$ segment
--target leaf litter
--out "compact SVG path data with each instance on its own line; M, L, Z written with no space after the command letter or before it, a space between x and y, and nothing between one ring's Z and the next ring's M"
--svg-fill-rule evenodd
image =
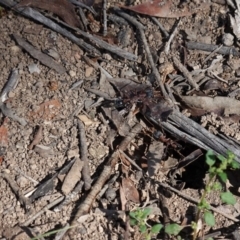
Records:
M198 198L198 192L190 185L202 182L195 173L203 168L202 159L185 161L198 147L188 143L185 132L175 135L164 129L171 124L179 130L185 125L191 127L189 119L199 122L210 132L223 135L233 146L237 146L239 121L236 117L238 102L236 70L231 64L231 59L221 55L222 59L217 58L221 52L209 54L207 59L205 53L188 49L184 36L194 31L196 36L195 41L208 37L209 42L203 42L207 49L210 42L214 50L221 38L222 31L209 34L210 29L221 29L233 33L225 25L220 27L215 20L220 12L225 22L223 7L218 7L218 12L213 11L205 16L201 11L196 12L170 1L165 6L169 9L158 20L167 30L172 38L169 42L169 55L165 56L160 50L165 42L158 28L145 16L137 16L132 11L131 16L145 26L145 33L154 58L153 63L161 73L170 99L160 93L159 84L154 79L150 65L146 60L148 52L141 49L141 41L137 42L138 37L137 30L132 32L131 43L124 46L125 50L135 53L138 59L135 63L120 59L105 52L96 58L99 63L95 63L92 70L79 56L85 55L86 48L80 49L59 35L43 27L39 33L41 38L31 31L21 31L22 37L30 42L35 49L50 49L54 47L61 57L58 61L67 69L57 76L52 67L46 67L35 61L42 71L38 74L28 72L26 67L33 63L28 60L30 56L20 51L7 52L11 57L7 71L3 71L3 83L12 68L19 67L20 81L18 86L14 91L15 96L4 100L7 107L13 105L17 112L30 118L29 124L23 128L10 119L7 131L8 137L6 156L2 164L17 180L22 189L27 190L31 184L31 177L46 183L46 188L39 188L39 194L32 202L39 209L52 209L46 202L52 204L54 199L62 201L56 212L46 211L39 217L27 219L25 224L41 226L40 232L55 229L55 223L64 226L73 208L78 207L78 202L82 202L75 217L88 213L91 207L92 213L87 215L92 221L82 221L78 234L89 239L97 234L99 239L106 237L105 233L106 225L111 227L111 238L122 238L124 233L129 234L134 240L138 233L129 231L121 226L128 225L126 212L140 206L150 206L154 203L158 204L164 191L156 189L160 186L157 182L168 181L189 195ZM189 202L174 195L166 199L170 221L180 222L186 215ZM8 210L8 199L14 207L15 198L6 191L7 187L2 180L4 192L2 199L5 212L3 224L18 223ZM11 26L11 32L19 34L19 29L25 29L27 24L32 29L37 29L37 24L11 14L4 22L15 21L17 29ZM95 23L99 35L103 23L101 17L87 14L88 8L84 8L83 12L91 22L86 25L91 31L88 36L94 32L90 24ZM80 179L82 168L75 166L64 168L73 161L72 156L79 156L78 162L90 165L81 183ZM182 109L184 100L190 107L182 113L189 117L182 118L186 122L179 124L173 120L177 109ZM116 25L120 18L116 17L107 30L115 37L119 31L124 30L125 24ZM54 14L70 25L72 24L48 6L55 1L44 2L49 16L58 22ZM155 12L146 8L141 13L152 16L162 14L159 5L160 1L152 1ZM27 149L34 137L36 123L44 127L44 134L34 140L33 149ZM174 30L174 19L164 20L165 17L179 17L178 13L186 16ZM73 117L79 115L84 123L79 133ZM25 174L19 177L11 168L16 162ZM170 71L161 71L165 62L170 62ZM218 217L218 224L223 223L228 226L232 223ZM5 42L15 43L6 35L1 35ZM193 116L191 109L198 109L198 119ZM131 132L133 124L140 123L135 130L136 136ZM211 203L218 205L216 196L211 196ZM106 193L96 198L98 192L104 188ZM229 99L228 92L235 92L235 98ZM9 32L7 25L2 24L3 32ZM48 84L52 81L57 81L57 88ZM177 169L171 180L169 175L173 169ZM100 36L102 40L114 45L115 43ZM119 154L118 148L123 149L127 155ZM151 221L160 221L155 213ZM94 213L104 212L104 217L99 217ZM198 85L196 89L189 79L195 81ZM182 178L193 171L193 177ZM73 17L79 21L74 7ZM215 107L222 115L214 115ZM81 142L79 135L85 132L85 136ZM21 212L16 210L17 217L22 218ZM96 6L93 1L89 1L88 6ZM123 224L118 225L120 213ZM67 169L57 177L55 172L61 173L62 169ZM107 10L108 14L114 14L111 8ZM148 170L152 180L145 176ZM172 64L174 54L177 64ZM98 96L107 98L100 102ZM106 179L114 179L111 185ZM201 105L199 99L207 100ZM178 101L177 96L181 96L183 101ZM84 148L79 154L79 145ZM84 38L85 43L89 42L89 38ZM81 79L80 84L72 85ZM30 8L21 6L21 10ZM120 174L115 178L116 170ZM49 223L50 214L53 221ZM88 69L87 78L84 72ZM37 3L33 8L38 9ZM109 3L112 7L117 4ZM86 183L90 186L83 188ZM231 109L229 105L237 107ZM172 28L175 33L171 35ZM153 117L157 122L152 122ZM229 131L224 131L227 126Z

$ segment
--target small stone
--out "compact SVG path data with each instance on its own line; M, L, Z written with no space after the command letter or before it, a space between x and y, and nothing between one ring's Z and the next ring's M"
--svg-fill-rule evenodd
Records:
M75 77L76 76L76 72L72 70L71 71L70 69L69 74L71 77Z
M114 189L110 188L108 188L105 193L105 195L108 200L109 201L113 201L116 197L116 191Z
M92 73L94 69L92 68L94 67L87 67L85 73L86 78L87 77L91 77L90 76Z
M8 93L8 97L10 98L14 98L15 97L15 93L11 91Z
M226 46L232 46L234 42L234 36L233 35L229 33L225 33L222 38L222 43Z

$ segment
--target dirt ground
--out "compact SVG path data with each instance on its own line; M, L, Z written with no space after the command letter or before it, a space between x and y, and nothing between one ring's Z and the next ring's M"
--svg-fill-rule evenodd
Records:
M99 48L101 55L95 56L91 54L60 34L37 22L22 16L12 10L0 8L0 90L4 87L14 69L18 71L18 85L8 93L4 103L6 107L13 110L15 115L19 117L20 121L7 117L1 112L0 144L3 149L1 158L0 205L0 239L30 239L46 232L63 228L73 218L81 202L88 196L89 192L79 185L83 163L80 152L78 118L83 122L86 139L87 154L91 178L94 184L97 181L107 162L124 137L117 133L117 128L103 110L102 106L116 109L115 103L107 101L99 102L99 95L86 89L89 88L103 92L116 92L105 80L104 73L90 64L84 56L96 62L114 78L127 78L139 83L151 85L159 92L159 87L156 83L138 31L130 23L124 26L108 19L108 38L102 38L102 18L96 15L91 23L89 16L88 31L111 44L116 45L137 56L137 61L132 61L121 58L109 51ZM194 218L194 203L176 193L170 191L164 195L165 190L156 182L166 182L179 189L181 193L199 200L204 188L204 184L208 176L204 162L205 150L202 156L178 173L174 185L170 180L171 169L198 147L179 140L167 133L165 138L172 141L154 141L155 125L151 123L140 113L134 113L144 128L131 140L126 152L138 168L122 156L114 168L107 184L95 199L88 213L81 216L78 222L78 230L73 239L144 239L136 228L128 226L128 211L147 206L153 209L149 223L162 222L163 216L160 205L162 200L166 205L170 222L188 225ZM214 1L209 7L181 19L167 55L163 50L168 39L150 17L125 10L145 27L144 32L157 69L165 79L165 83L174 88L174 92L184 96L227 96L234 92L234 99L239 100L239 75L240 63L239 56L226 55L197 50L190 50L185 47L185 41L191 41L217 45L228 44L224 39L228 32L231 44L239 51L239 43L230 26L229 14L234 14L233 9L223 1ZM239 143L239 117L233 120L228 116L224 116L212 111L205 111L195 117L190 110L185 114L217 136L223 136ZM216 59L221 58L219 65L214 65L214 74L201 85L200 91L196 91L184 80L176 80L176 76L180 77L184 75L173 65L172 56L177 56L190 72L209 67ZM67 70L62 74L44 65L34 58L15 41L13 34L19 35L37 49L43 52L54 51L55 62L59 63ZM231 181L226 187L235 189L234 194L238 201L234 206L222 205L217 191L208 195L208 201L219 210L235 218L239 217L240 206L238 173L229 171ZM236 239L231 234L239 225L221 214L214 213L216 220L215 227L202 226L202 235L218 232L213 239ZM173 18L156 18L170 35L175 30L177 20ZM61 206L54 204L36 217L38 212L63 196L68 196L69 201ZM31 197L30 193L38 186L49 181L49 185L37 197ZM118 2L108 1L107 14L114 13L112 7L117 6ZM38 144L29 147L40 127L41 132ZM73 172L68 181L63 187L65 176L71 167ZM191 233L188 228L182 235L183 239L191 239ZM206 77L206 72L199 73L193 77L202 80ZM153 182L143 176L141 169L152 178ZM74 161L73 168L71 164L66 171L62 171L63 167ZM19 201L19 193L26 200L27 204ZM53 235L38 239L58 239ZM198 1L185 3L198 5ZM17 194L13 192L14 185L17 189ZM77 185L78 189L73 193L73 188ZM164 239L160 235L153 239ZM168 65L174 68L168 72ZM129 5L128 1L120 4ZM86 37L84 41L91 43ZM125 201L121 192L125 193ZM129 4L135 6L137 2ZM20 235L21 229L25 232Z

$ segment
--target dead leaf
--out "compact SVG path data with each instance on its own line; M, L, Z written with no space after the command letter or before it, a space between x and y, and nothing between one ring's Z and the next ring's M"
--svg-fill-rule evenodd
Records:
M131 7L125 6L119 6L122 8L128 9L134 11L138 13L144 14L157 17L172 18L177 18L187 16L189 16L196 12L196 10L191 12L187 9L177 9L173 11L173 5L171 0L152 0L154 1L150 1L134 6L129 6Z
M37 110L29 112L29 118L33 120L36 119L50 120L57 116L57 115L59 112L61 105L61 103L56 99L52 99L54 100L47 101L41 104Z
M228 115L233 114L240 115L240 101L227 97L216 97L212 98L210 97L190 96L181 96L182 99L188 106L205 110L210 112L223 109L222 110L224 111L224 115Z
M61 188L62 192L66 195L72 191L77 183L81 177L81 173L83 165L83 162L79 160L81 159L76 159L76 160L69 171L65 178Z
M121 210L123 211L127 210L126 209L127 200L125 194L123 190L123 188L120 184L119 190L120 194L121 206Z
M40 145L36 145L34 149L35 152L38 153L41 157L46 158L50 157L55 154L54 153L53 149L48 146Z
M64 21L71 26L76 27L80 27L80 21L79 23L78 17L75 12L74 6L67 0L23 0L15 7L35 7L37 8L46 10L51 12L55 14L61 18Z
M93 121L85 115L81 114L77 117L84 123L85 126L89 126L93 124L95 122Z
M154 143L153 141L149 147L149 150L147 154L147 159L148 159L147 163L148 171L149 176L151 177L155 174L156 174L161 165L160 164L161 161L164 153L165 148L166 148L164 144L162 142L154 141Z
M104 107L102 108L107 117L109 117L116 127L118 131L119 135L123 136L127 136L127 135L129 132L131 127L128 124L124 118L116 109L114 110L113 110L109 108L104 108Z
M5 125L6 121L5 119L3 123L1 127L0 125L0 146L3 147L7 147L8 145L8 131Z
M28 147L29 150L32 150L34 146L38 144L42 140L43 134L43 127L41 126L37 129L37 133L36 131L34 138L31 143Z
M123 178L122 181L122 186L126 199L132 201L136 203L139 203L140 202L138 190L135 187L131 179L127 178Z

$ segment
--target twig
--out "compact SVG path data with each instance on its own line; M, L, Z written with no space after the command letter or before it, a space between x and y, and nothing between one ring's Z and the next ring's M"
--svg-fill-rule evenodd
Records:
M217 45L209 44L194 42L190 41L185 43L187 48L191 50L199 50L204 51L211 52L217 49L218 49L216 52L217 53L225 55L229 55L232 54L234 56L240 56L240 52L238 52L236 48L232 47L230 47L224 46L219 49L218 48L220 47Z
M79 134L80 146L80 150L81 160L82 160L84 164L82 169L82 173L84 182L84 186L85 190L89 190L91 187L92 180L91 178L89 166L88 154L87 147L86 143L87 143L85 132L84 124L78 118L77 122Z
M71 223L71 225L75 225L76 224L79 217L86 214L90 209L94 200L103 187L105 183L110 176L112 171L117 163L119 158L118 157L118 151L115 151L112 155L107 164L105 165L103 170L97 181L93 186L87 197L85 199L81 204L74 218ZM119 147L120 150L124 151L133 138L139 133L141 132L142 128L141 124L136 124L129 133L129 135L124 138ZM74 230L72 229L71 229L68 234L70 238L71 240L75 234Z
M142 172L142 169L130 158L121 150L119 150L120 153L134 166L140 171Z
M96 11L92 8L88 6L82 2L75 0L70 0L70 2L82 8L86 8L87 10L91 12L95 15L97 15Z
M169 115L167 122L163 122L159 123L156 119L150 118L149 119L164 129L178 139L180 139L185 142L188 142L206 150L212 149L216 154L220 154L226 157L226 153L228 150L234 153L236 157L236 161L240 162L240 152L239 147L234 146L230 144L209 132L203 127L189 118L185 116L181 113L175 110L173 110L172 114ZM176 125L177 127L173 126Z
M174 63L178 69L179 69L190 84L197 90L199 90L199 87L197 83L193 80L192 76L184 65L174 56L173 59L172 57Z
M210 72L210 74L214 76L214 77L220 81L225 82L223 83L229 84L228 81L227 81L220 77L215 74L216 73Z
M16 167L15 166L14 170L25 177L27 179L34 183L35 185L39 184L39 182L32 178L27 175L25 174L27 173L25 173L20 169Z
M61 196L61 197L55 200L49 204L47 205L41 210L31 217L26 221L22 224L20 225L23 226L27 226L33 221L36 219L42 214L56 205L61 202L64 198L64 196Z
M85 14L82 8L80 7L78 8L80 17L82 21L83 27L84 25L84 29L86 32L87 29L88 21L85 16Z
M19 201L26 211L27 210L30 208L30 203L31 205L30 199L26 198L21 192L18 186L14 180L10 177L10 175L5 172L1 172L0 175L3 178L7 181L14 193L17 197Z
M119 172L117 173L115 173L111 179L105 184L100 192L97 197L97 199L101 199L101 198L106 191L109 187L110 186L112 186L116 181L116 180L119 176Z
M38 60L44 65L50 68L55 70L60 74L62 74L66 72L66 69L60 64L54 61L53 58L52 58L38 50L22 38L16 34L13 34L14 38L18 44L34 58Z
M169 36L169 34L161 24L157 18L153 17L151 17L152 21L158 26L164 35L165 38L168 38Z
M77 32L78 33L103 49L104 49L117 55L121 57L132 61L136 61L137 60L137 56L135 54L128 52L125 50L121 48L114 45L108 43L104 41L97 37L85 32L78 29L75 29Z
M53 30L61 34L82 48L91 53L94 54L100 55L100 52L95 48L89 44L88 44L82 39L78 38L64 28L57 24L53 21L47 18L39 12L33 9L28 7L26 8L20 8L16 9L13 7L17 4L15 1L11 0L0 0L0 3L12 9L20 14L28 17L38 22L39 22Z
M222 43L221 45L210 53L202 63L202 65L206 62L216 53L223 47Z
M5 102L8 98L8 96L9 92L16 88L16 87L18 83L19 76L18 71L18 69L12 69L11 74L8 80L4 86L1 92L0 99L1 102Z
M177 33L178 29L179 24L180 26L181 20L180 18L179 21L178 19L175 25L174 25L175 27L168 40L166 44L165 43L164 51L166 55L168 55L170 48L170 44L172 43L173 39Z
M118 9L120 8L114 8L117 13L118 14L123 17L131 23L139 30L140 36L144 45L145 50L150 64L151 65L152 71L155 77L158 82L161 89L162 93L164 97L168 98L168 96L165 89L163 84L158 70L155 65L150 49L145 35L144 32L145 27L135 19L129 15L120 10Z
M196 204L200 203L198 202L200 201L196 199L191 197L176 189L172 187L165 183L159 182L157 183L162 186L163 186L163 187L168 189L182 197ZM210 204L210 209L215 212L220 214L229 219L235 222L239 222L239 219L233 217L225 213L214 207L213 208Z
M125 19L114 14L109 14L108 16L109 20L110 20L115 23L115 24L120 26L124 25L128 25L128 23Z
M107 34L107 0L103 0L103 36L106 36Z

